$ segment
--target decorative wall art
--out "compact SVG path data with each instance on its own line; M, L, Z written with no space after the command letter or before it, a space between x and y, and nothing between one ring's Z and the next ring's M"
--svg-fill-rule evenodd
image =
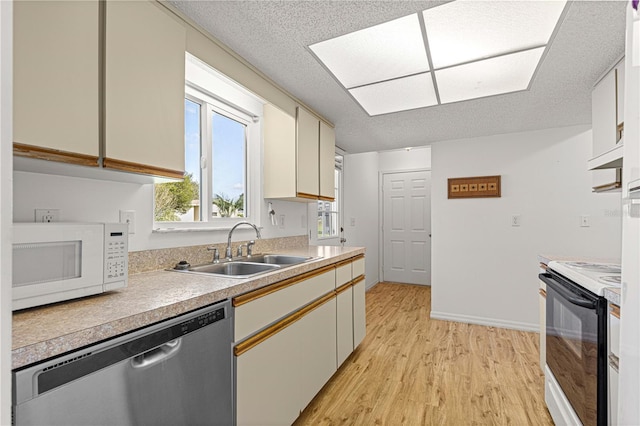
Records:
M459 178L448 178L448 199L461 198L480 198L501 197L501 175L496 176L467 177Z

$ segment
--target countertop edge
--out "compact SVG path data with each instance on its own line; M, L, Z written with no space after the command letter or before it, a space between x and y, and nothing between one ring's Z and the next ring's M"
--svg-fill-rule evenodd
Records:
M212 284L222 282L217 288L194 296L187 295L184 299L139 311L101 323L43 339L39 341L12 348L12 369L19 369L136 330L189 312L286 279L310 271L348 259L365 253L365 249L361 247L330 248L332 246L317 246L318 253L339 251L309 262L289 267L283 270L247 279L218 279L214 277L205 277L168 271L158 271L146 272L129 276L129 287L134 287L138 281L151 281L157 278L186 281L201 282L208 280ZM97 308L109 305L111 299L115 300L123 298L128 289L101 294ZM63 311L73 304L87 308L86 301L73 301L42 309L52 315L55 310ZM27 326L38 327L38 308L30 311ZM310 247L311 252L316 247ZM14 320L14 334L16 324Z

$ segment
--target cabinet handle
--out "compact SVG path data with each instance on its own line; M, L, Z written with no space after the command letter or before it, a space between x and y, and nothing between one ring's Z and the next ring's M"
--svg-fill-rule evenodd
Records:
M548 297L547 296L546 290L545 290L541 288L539 290L540 297L541 296L544 298Z
M611 367L615 369L616 372L620 371L619 370L619 357L614 354L610 354L609 357L609 363Z

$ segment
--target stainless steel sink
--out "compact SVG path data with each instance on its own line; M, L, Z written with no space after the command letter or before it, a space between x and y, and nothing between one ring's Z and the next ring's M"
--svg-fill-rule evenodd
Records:
M293 265L305 262L314 258L310 257L300 256L291 255L275 254L262 254L260 255L254 255L247 259L247 261L266 264L283 265Z
M238 258L235 260L224 260L219 263L210 263L201 265L191 266L187 262L182 262L177 265L171 271L187 273L212 275L236 278L246 278L302 263L314 259L313 257L278 254L259 254Z
M243 278L270 271L280 268L278 265L237 261L231 261L231 262L215 264L208 264L191 267L184 271L185 272L200 273L239 277Z

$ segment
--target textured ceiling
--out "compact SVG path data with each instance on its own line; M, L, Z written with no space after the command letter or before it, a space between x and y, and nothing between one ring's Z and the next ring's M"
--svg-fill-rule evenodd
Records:
M410 146L422 146L436 141L591 123L591 90L596 81L624 52L625 1L574 1L569 6L568 12L534 80L530 91L521 92L371 117L349 96L306 48L311 44L434 7L445 2L432 1L169 1L178 9L277 83L335 124L337 145L351 153L395 149Z

